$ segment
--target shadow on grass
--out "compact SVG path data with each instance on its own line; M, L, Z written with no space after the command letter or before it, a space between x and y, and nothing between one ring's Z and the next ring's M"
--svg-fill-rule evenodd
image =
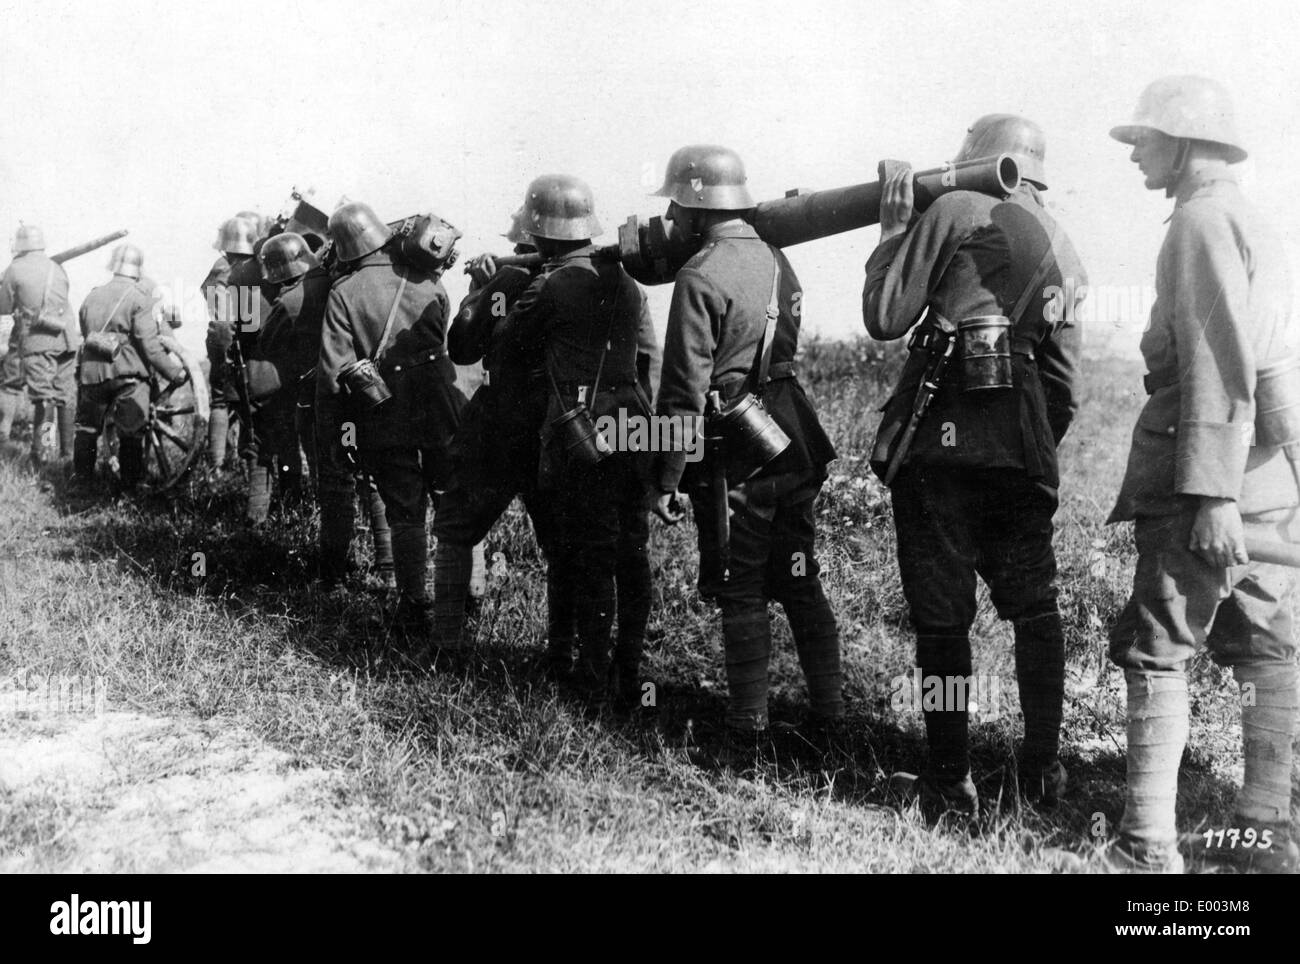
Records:
M275 625L278 641L339 669L384 676L410 695L411 709L406 718L379 717L393 736L416 721L419 733L435 733L447 723L436 718L443 704L427 698L429 679L392 658L395 641L388 596L354 578L344 590L325 592L315 581L314 509L310 504L274 509L267 525L252 531L241 520L244 497L238 474L208 481L199 471L170 494L120 497L71 487L57 468L40 474L60 514L85 521L69 554L79 560L118 559L147 579L161 592L211 600L234 623L251 618ZM996 727L977 727L972 734L972 762L982 800L999 818L1020 815L1043 836L1079 850L1113 833L1123 808L1124 760L1118 749L1085 757L1064 748L1072 785L1061 808L1042 817L1023 809L1014 790L1014 727L1008 722ZM860 698L837 749L824 755L792 740L760 768L764 779L793 793L811 793L859 806L890 806L886 778L897 770L917 771L926 757L920 729L901 726L896 715L861 710L868 702ZM716 749L721 744L726 695L673 665L675 651L668 654L653 713L589 716L590 721L649 762L682 759L691 748ZM505 616L493 609L488 643L475 651L458 669L477 693L479 704L553 699L580 718L586 705L578 695L547 682L535 668L542 630L537 611L520 604ZM491 551L504 552L522 593L542 593L542 564L525 525L517 518L494 533ZM1193 760L1185 766L1180 815L1223 811L1232 789L1206 765ZM774 695L770 709L773 720L792 723L802 719L803 705L796 696ZM510 766L533 766L531 738L518 737L507 753ZM510 637L511 626L526 627L523 636ZM5 460L24 458L9 447ZM494 608L516 604L495 599ZM723 777L706 766L711 779Z

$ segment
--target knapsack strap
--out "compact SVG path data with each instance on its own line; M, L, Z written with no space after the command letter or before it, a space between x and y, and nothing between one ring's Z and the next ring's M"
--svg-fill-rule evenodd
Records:
M757 363L757 384L754 390L755 394L761 396L765 387L771 363L771 357L779 314L779 294L781 275L780 256L776 250L772 249L774 260L772 290L766 310L766 322L758 348Z
M1055 261L1055 255L1054 244L1058 229L1058 225L1053 220L1051 233L1049 237L1047 246L1034 273L1020 295L1012 310L1010 317L1013 330L1017 328L1023 314L1034 295L1038 291Z
M100 333L105 332L108 326L112 321L126 299L132 292L134 285L129 285L107 316L105 321L97 331Z
M406 276L398 265L398 271L400 279L399 287L391 307L379 342L371 355L371 362L377 362L388 340L407 282Z

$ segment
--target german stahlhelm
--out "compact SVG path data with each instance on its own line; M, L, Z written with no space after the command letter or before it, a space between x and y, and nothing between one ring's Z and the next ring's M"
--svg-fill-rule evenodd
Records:
M1045 136L1040 126L1032 121L1014 114L997 113L983 116L970 126L954 162L966 161L1008 153L1016 156L1022 179L1029 181L1041 189L1046 189L1045 158Z
M39 251L44 249L45 245L42 229L35 225L20 224L14 236L11 246L11 253L16 255L31 251Z
M120 244L112 250L107 268L111 273L137 280L141 279L143 263L143 254L140 248L131 244Z
M585 182L573 175L551 174L536 178L528 186L519 220L520 231L532 237L563 241L585 240L600 235L603 230L595 215L593 192Z
M264 280L270 283L282 283L300 277L319 264L318 260L303 236L292 232L285 232L268 239L262 247L258 256Z
M253 246L258 236L257 228L253 223L243 218L235 217L224 222L219 230L217 239L213 246L217 250L224 253L249 255L253 254Z
M329 218L328 232L334 243L335 254L339 261L350 262L377 251L392 237L392 229L382 222L370 206L361 202L348 202L337 208Z
M748 190L745 168L739 155L727 148L714 145L691 145L677 150L669 160L663 185L654 195L671 199L684 208L723 210L744 210L754 208L755 204Z

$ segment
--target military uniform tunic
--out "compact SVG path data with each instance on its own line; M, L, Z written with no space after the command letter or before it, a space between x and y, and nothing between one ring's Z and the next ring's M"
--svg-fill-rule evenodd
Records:
M1300 333L1292 316L1289 267L1279 239L1243 195L1231 173L1191 175L1181 187L1157 261L1156 298L1140 347L1149 371L1145 381L1150 397L1135 426L1126 474L1110 522L1134 520L1138 559L1133 594L1111 634L1111 658L1124 667L1177 675L1198 646L1207 645L1220 663L1288 661L1295 657L1289 610L1294 570L1261 562L1219 570L1187 548L1200 497L1235 499L1248 535L1274 540L1295 539L1295 510L1300 501L1294 468L1283 449L1254 444L1257 373L1262 366L1297 355Z
M748 390L761 389L768 412L791 440L789 448L748 481L729 478L730 566L725 579L716 535L714 498L707 485L712 465L709 459L689 463L683 450L660 455L653 479L664 493L680 486L691 496L698 533L701 593L716 599L721 608L729 690L727 725L741 730L763 729L767 724L767 675L771 644L768 599L778 600L785 610L807 680L812 711L823 717L837 717L842 711L838 630L821 586L815 550L814 502L835 452L793 371L803 299L799 280L783 252L764 243L747 222L715 225L704 238L703 247L676 275L665 341L656 413L691 420L703 418L708 390L717 389L726 403ZM767 384L756 386L758 346L766 327L774 280L774 262L780 266L777 321Z

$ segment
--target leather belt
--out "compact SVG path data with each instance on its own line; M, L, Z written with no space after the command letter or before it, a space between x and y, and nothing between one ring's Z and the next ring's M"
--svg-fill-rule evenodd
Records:
M1181 380L1177 370L1167 370L1159 373L1146 373L1143 377L1144 387L1148 395L1152 395L1157 391L1162 388L1177 384Z
M436 350L418 355L402 364L395 365L392 369L393 372L399 372L406 368L413 368L436 361L441 358L446 357L447 353L443 350Z

